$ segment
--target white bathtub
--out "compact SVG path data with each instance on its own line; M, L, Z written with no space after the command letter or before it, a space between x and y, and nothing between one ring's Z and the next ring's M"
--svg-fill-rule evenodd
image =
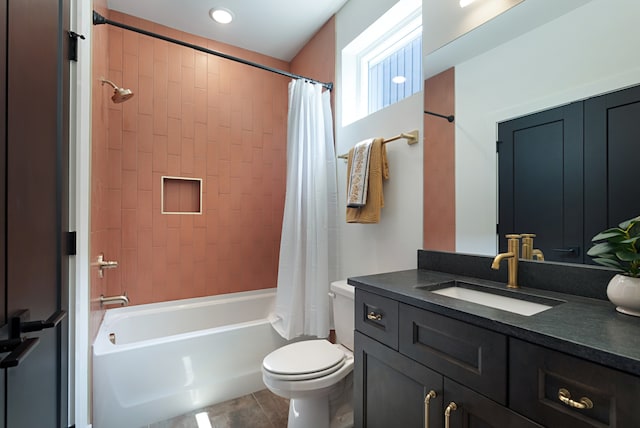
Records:
M263 389L261 370L262 359L270 352L286 343L273 329L267 319L275 302L275 288L217 296L110 309L106 313L93 346L93 428L134 428ZM115 335L115 344L110 342L110 335Z

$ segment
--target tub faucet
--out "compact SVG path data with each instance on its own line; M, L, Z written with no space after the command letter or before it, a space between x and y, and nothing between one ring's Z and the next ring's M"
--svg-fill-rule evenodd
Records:
M507 288L519 288L517 283L519 252L519 240L521 236L516 234L505 235L508 240L508 252L498 254L494 259L491 266L492 269L497 270L500 268L500 264L503 259L508 259L508 279Z
M101 307L104 305L109 305L119 303L123 306L128 306L129 304L129 300L127 296L126 291L123 295L106 297L102 294L99 299Z

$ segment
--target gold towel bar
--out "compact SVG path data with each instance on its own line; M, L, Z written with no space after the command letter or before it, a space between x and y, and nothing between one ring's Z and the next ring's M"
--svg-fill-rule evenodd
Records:
M406 139L408 145L412 145L418 143L418 130L414 130L407 133L402 133L398 135L384 140L383 143L384 144L401 139ZM348 160L348 153L346 153L341 155L337 156L339 159L343 159Z

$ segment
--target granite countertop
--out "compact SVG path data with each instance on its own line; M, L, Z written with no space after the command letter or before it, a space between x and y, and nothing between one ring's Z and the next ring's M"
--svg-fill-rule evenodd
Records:
M462 276L450 273L421 269L403 271L349 278L347 282L360 289L491 330L572 355L635 375L640 376L640 318L618 313L609 301L526 287L515 290L507 289L504 283ZM535 315L525 316L436 294L424 289L450 280L461 280L488 287L495 287L507 293L521 293L542 298L555 299L564 302Z

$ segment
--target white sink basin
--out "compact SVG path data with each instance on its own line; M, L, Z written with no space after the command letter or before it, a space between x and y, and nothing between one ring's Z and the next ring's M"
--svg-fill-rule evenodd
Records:
M555 306L505 296L458 286L451 286L431 291L434 293L490 307L526 316L530 316L547 310ZM556 303L563 303L559 301Z

